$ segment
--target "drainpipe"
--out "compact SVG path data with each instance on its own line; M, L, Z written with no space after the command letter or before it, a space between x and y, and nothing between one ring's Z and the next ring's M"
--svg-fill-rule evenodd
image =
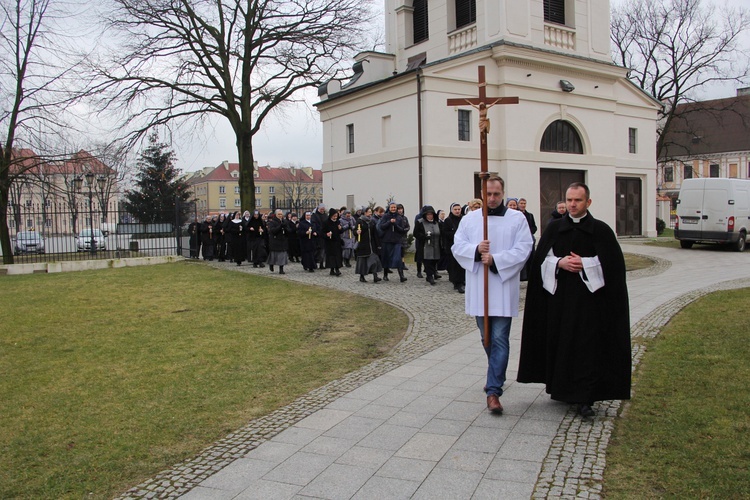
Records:
M417 210L420 210L423 205L423 163L422 140L422 108L421 93L422 89L421 78L422 72L421 68L417 68L416 74L417 92L417 123L418 157L418 206Z

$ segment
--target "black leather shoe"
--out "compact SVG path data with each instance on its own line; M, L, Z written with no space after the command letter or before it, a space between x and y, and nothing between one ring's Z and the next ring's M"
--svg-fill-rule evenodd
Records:
M422 273L420 272L417 273L417 278L422 279L424 277Z
M366 280L364 275L360 275L359 281L365 283L368 281Z
M589 404L578 404L577 406L577 410L580 416L584 418L592 417L596 414L595 412Z

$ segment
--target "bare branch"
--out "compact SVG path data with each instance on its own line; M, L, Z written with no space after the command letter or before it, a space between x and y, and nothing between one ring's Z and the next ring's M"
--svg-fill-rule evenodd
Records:
M100 81L93 89L100 94L99 108L102 112L119 114L121 125L129 130L131 143L144 137L152 127L191 122L209 114L221 116L229 122L236 136L240 168L240 194L244 208L254 208L254 193L252 139L261 129L266 118L278 107L296 99L301 90L315 87L347 70L352 55L365 47L367 21L371 20L367 0L108 0L106 21L108 29L119 43L111 48L107 58L90 65L91 74Z

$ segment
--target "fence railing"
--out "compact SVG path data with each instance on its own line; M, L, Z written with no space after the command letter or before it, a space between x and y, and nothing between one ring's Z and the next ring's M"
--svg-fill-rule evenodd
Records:
M102 207L85 202L78 206L71 206L67 204L17 205L9 207L8 220L14 263L26 263L120 258L147 256L189 255L188 245L186 213L191 218L196 217L194 205L179 207L146 217L141 214L128 213L117 206ZM154 222L143 222L144 218Z

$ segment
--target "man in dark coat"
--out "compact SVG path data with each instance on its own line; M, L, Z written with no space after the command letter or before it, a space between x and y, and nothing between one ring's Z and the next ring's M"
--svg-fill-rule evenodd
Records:
M316 250L315 253L315 260L321 270L324 268L326 259L325 250L325 237L323 233L323 226L328 218L328 214L326 211L326 206L321 203L313 213L311 218L314 232L319 235L315 241Z
M591 201L588 187L582 183L572 183L566 193L567 215L551 222L540 239L531 270L526 300L518 377L518 381L524 383L544 383L552 399L576 404L580 416L589 417L595 414L592 405L597 400L630 399L631 369L630 319L624 258L614 233L606 223L596 220L588 211Z
M535 234L538 229L535 220L534 215L526 210L527 204L527 200L521 197L518 201L518 205L519 209L526 217L532 236L533 243L532 250L525 266L521 273L521 281L528 281L528 277L531 265L533 261L534 249L536 245L536 239Z

